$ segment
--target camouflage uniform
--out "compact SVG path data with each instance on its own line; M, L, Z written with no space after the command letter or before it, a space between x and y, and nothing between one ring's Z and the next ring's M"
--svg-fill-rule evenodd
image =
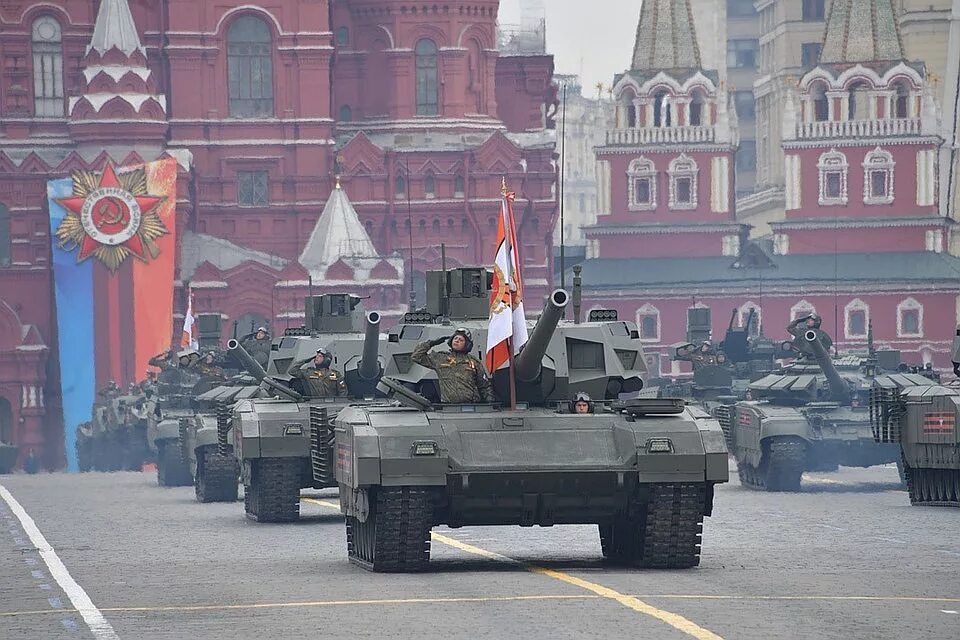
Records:
M429 353L432 347L447 341L447 337L437 340L423 342L417 345L411 355L412 361L437 372L442 403L457 404L495 401L492 385L483 364L467 352L456 352L452 351Z
M271 337L268 335L262 339L257 339L254 334L246 337L241 341L241 345L262 367L266 367L269 361L271 350Z
M310 398L326 398L347 395L347 388L342 374L335 369L325 368L318 368L312 363L313 358L293 364L289 372L291 377L303 381L305 395Z

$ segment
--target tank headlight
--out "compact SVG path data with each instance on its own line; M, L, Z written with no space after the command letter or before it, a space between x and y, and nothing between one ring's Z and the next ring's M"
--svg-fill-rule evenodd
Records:
M438 450L438 443L431 441L418 441L413 444L413 456L432 456L437 454Z
M667 438L650 438L646 444L647 453L671 453L673 450L671 439Z
M295 435L298 436L303 436L303 429L302 425L298 424L289 424L284 426L284 435L291 436Z

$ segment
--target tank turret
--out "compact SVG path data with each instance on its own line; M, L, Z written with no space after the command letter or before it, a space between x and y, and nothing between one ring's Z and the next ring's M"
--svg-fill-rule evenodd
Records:
M334 333L362 332L365 322L365 316L360 297L344 293L333 293L313 296L308 296L305 300L305 330L311 335Z
M264 369L240 344L236 339L230 339L227 344L228 350L251 376L252 376L263 386L285 398L294 401L301 401L303 396L268 375Z

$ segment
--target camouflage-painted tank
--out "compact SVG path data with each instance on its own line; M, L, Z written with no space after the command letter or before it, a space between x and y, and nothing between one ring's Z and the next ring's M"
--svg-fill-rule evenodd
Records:
M289 522L299 518L299 493L302 488L319 488L335 486L332 470L314 477L313 465L330 459L328 440L318 444L311 441L311 419L330 421L344 405L357 400L374 397L382 366L380 361L379 312L364 313L360 298L346 294L328 294L307 299L307 327L290 332L277 342L266 372L234 339L227 347L272 398L239 400L233 407L231 419L233 451L240 465L246 515L259 522ZM291 378L287 371L290 366L314 355L320 347L334 354L332 368L341 372L348 391L347 397L307 398L299 380Z
M874 443L868 408L870 389L878 370L877 359L873 350L865 357L855 355L833 358L828 353L833 341L820 327L820 317L808 316L794 321L788 329L795 339L782 345L783 351L792 350L797 359L792 363L749 384L747 392L749 399L720 406L713 411L723 427L731 451L736 459L741 483L747 487L772 491L800 491L803 471L836 471L839 465L865 467L899 461L899 453L894 445Z
M392 405L352 405L340 411L335 422L335 470L346 527L348 556L352 562L373 571L420 571L428 567L432 526L597 524L603 555L631 566L683 568L699 564L702 520L712 512L715 485L728 480L727 451L718 421L677 399L619 399L640 391L645 370L643 352L636 324L617 320L615 311L593 310L587 322L579 323L578 292L574 290L575 322L561 322L568 294L555 290L515 364L517 408L496 404L441 404L436 372L411 361L417 344L450 336L456 327L469 329L475 342L471 353L482 360L487 331L491 274L484 269L458 269L427 274L428 304L422 312L411 313L388 334L392 349L380 387L400 403ZM572 401L576 392L587 392L593 399L592 414L572 414ZM508 377L503 369L492 378L499 398L509 398Z

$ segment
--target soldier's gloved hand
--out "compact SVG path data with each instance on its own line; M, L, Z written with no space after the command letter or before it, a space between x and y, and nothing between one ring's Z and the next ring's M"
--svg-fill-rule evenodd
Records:
M430 341L430 345L433 346L437 346L446 342L451 338L447 337L439 337L441 338L437 338Z

